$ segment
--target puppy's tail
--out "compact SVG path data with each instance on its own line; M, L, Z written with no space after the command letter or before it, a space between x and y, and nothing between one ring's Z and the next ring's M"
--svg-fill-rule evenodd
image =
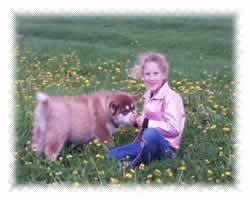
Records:
M35 111L35 125L41 132L45 132L47 125L47 112L49 97L47 94L40 92L39 91L36 95L37 105Z

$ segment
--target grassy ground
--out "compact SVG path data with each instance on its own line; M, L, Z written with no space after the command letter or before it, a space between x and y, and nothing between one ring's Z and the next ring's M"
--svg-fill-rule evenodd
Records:
M236 145L233 122L235 114L233 100L235 93L234 89L233 36L233 17L118 17L112 16L100 17L31 17L17 16L16 21L16 32L23 37L18 38L16 53L16 78L15 82L16 110L15 122L16 126L15 154L16 162L16 184L38 184L59 183L72 184L76 186L90 184L104 185L111 184L190 184L195 183L232 184L236 182L235 157L235 149ZM35 104L34 98L36 91L44 91L50 94L67 95L87 94L95 91L117 89L133 93L144 92L144 88L141 81L129 79L127 75L127 69L134 65L137 55L147 50L155 50L167 54L171 62L170 85L182 95L188 117L182 144L176 159L164 161L156 161L148 165L142 165L133 170L127 169L127 162L121 163L107 159L105 155L107 147L93 142L89 144L66 146L58 160L52 163L47 161L43 155L37 155L31 148L31 136L33 111ZM136 134L137 130L128 127L120 130L114 137L114 147L131 142ZM139 111L143 102L139 102Z

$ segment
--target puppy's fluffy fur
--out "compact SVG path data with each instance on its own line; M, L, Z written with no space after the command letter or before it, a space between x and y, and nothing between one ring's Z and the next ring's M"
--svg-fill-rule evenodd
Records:
M48 160L55 160L66 142L77 143L85 143L92 139L97 138L102 144L105 140L109 143L112 143L112 134L119 126L130 124L129 118L132 113L135 112L135 105L141 95L135 95L133 96L123 92L117 91L113 91L111 92L99 92L89 96L49 96L43 93L37 93L37 106L35 110L32 137L32 147L39 152L44 152Z

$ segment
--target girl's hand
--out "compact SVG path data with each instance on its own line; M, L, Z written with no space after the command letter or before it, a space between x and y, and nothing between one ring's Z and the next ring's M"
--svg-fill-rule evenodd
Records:
M136 118L136 122L137 126L141 128L144 120L144 116L140 115L139 114Z
M129 119L132 124L136 124L136 119L138 115L136 114L132 114Z

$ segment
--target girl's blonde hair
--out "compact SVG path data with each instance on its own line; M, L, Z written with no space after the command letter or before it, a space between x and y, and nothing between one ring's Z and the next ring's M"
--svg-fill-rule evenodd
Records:
M153 62L157 63L161 71L165 74L166 74L166 80L168 80L169 64L167 57L160 53L156 52L146 52L138 56L137 64L132 68L129 71L129 77L131 77L135 79L140 79L143 77L143 73L144 67L147 62Z

